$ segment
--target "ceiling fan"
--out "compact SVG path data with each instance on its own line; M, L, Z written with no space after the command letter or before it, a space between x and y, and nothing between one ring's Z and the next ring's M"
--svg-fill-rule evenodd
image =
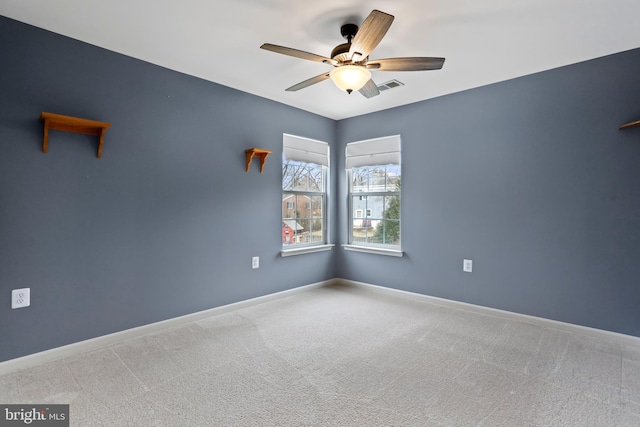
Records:
M387 71L412 71L437 70L443 67L445 58L427 57L409 57L369 60L369 56L383 38L394 20L394 16L374 9L365 20L360 28L354 24L346 24L341 27L341 35L347 39L347 43L336 46L331 53L330 58L295 49L266 43L262 45L261 49L312 61L325 63L334 66L332 70L301 82L286 89L286 91L296 91L331 78L338 87L350 94L356 90L367 98L379 95L380 91L375 83L371 78L370 70Z

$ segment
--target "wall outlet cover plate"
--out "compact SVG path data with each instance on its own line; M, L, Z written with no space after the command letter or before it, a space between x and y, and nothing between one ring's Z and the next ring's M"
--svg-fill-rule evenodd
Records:
M12 304L12 309L27 307L30 305L30 288L24 288L20 289L16 289L12 290L12 296L11 300Z

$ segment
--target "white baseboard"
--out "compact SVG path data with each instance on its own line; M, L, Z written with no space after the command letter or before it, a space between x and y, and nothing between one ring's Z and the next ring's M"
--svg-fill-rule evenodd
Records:
M166 329L184 325L193 322L239 309L286 297L325 286L329 286L338 282L333 279L287 290L202 311L141 326L90 339L6 361L0 363L0 375L64 357L71 356L83 352L95 350L124 341Z
M10 360L0 363L0 375L15 371L64 357L98 349L169 328L181 326L193 322L239 309L290 296L322 287L334 285L352 286L374 292L423 302L451 308L464 310L561 330L615 342L622 345L640 346L640 337L632 336L523 314L451 300L360 282L336 278L234 303L118 332L59 347Z
M407 298L415 301L419 301L455 309L459 309L531 324L548 328L552 328L615 342L622 345L640 346L640 337L633 336L564 322L528 315L482 306L451 300L405 291L354 281L343 279L335 279L335 283L338 284L357 287L379 293Z

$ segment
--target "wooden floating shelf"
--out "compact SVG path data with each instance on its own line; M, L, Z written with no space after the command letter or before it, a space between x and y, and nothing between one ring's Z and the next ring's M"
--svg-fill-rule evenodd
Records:
M640 120L632 122L620 126L619 130L627 128L638 127L640 127Z
M246 156L246 172L249 172L252 160L255 157L260 159L260 173L262 173L265 165L266 159L272 152L272 150L269 150L257 148L252 148L245 150Z
M106 131L112 125L108 123L97 121L56 114L46 112L42 112L40 118L44 123L43 152L47 154L48 148L48 130L57 130L76 133L99 136L99 142L97 156L99 159L101 157L104 140L104 135Z

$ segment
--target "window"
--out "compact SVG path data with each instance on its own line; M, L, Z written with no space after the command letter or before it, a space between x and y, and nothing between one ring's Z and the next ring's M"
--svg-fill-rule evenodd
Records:
M346 163L349 185L349 245L344 245L346 249L368 248L367 252L384 253L401 256L401 238L400 215L401 183L400 136L387 137L350 143L346 145Z
M283 248L282 255L292 254L297 249L305 249L322 246L327 249L327 199L329 156L329 147L327 143L285 134L283 138L282 183L282 244Z

